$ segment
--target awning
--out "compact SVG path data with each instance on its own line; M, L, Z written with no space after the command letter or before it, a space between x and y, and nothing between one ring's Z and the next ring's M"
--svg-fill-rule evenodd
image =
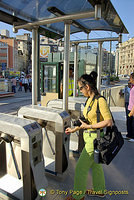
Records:
M91 13L95 12L95 5L98 4L101 6L101 19L95 19L94 15L90 14L89 13L89 17L78 19L72 20L71 30L71 34L84 31L85 33L89 33L93 30L100 30L111 31L117 33L129 33L120 18L113 6L110 0L13 0L15 1L7 0L0 0L0 20L6 23L13 25L20 25L33 22L38 22L41 20L47 19L74 14L81 13L81 14L87 12ZM52 23L44 25L40 25L39 28L40 34L44 35L48 37L56 39L64 37L64 22L58 22L56 23ZM31 30L32 26L24 29Z

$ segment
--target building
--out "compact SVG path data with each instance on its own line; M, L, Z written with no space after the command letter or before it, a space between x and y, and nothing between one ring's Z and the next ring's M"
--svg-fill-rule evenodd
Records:
M18 43L18 71L23 71L27 74L31 73L30 72L30 68L33 66L31 66L31 62L32 46L32 41L29 33L27 34L22 35L18 35L17 34L16 39Z
M118 69L119 73L119 74L123 74L126 75L124 74L130 75L133 71L134 73L134 38L132 38L127 41L119 44L119 71Z
M1 42L0 43L0 75L2 75L2 72L6 70L8 66L8 44Z
M10 36L10 32L8 30L4 29L0 30L2 38L3 36L9 38Z
M44 36L43 36L41 37L40 38L40 44L44 44L57 45L59 44L59 40L55 40L50 38L48 38Z
M6 66L6 70L15 71L17 70L18 66L18 46L17 42L15 38L3 38L5 39L0 39L0 44L1 42L0 49L0 50L2 54L1 55L1 59L0 57L1 61L0 62L3 63L7 63Z
M109 73L111 74L115 72L115 53L113 52L110 53L110 52L103 48L102 49L102 73L107 73L105 74ZM94 48L93 50L92 48L92 52L96 54L97 56L98 54L98 48Z
M86 71L84 71L88 74L92 72L90 71L96 71L97 67L97 56L96 54L92 52L91 46L79 46L79 58L80 60L84 60L86 64Z

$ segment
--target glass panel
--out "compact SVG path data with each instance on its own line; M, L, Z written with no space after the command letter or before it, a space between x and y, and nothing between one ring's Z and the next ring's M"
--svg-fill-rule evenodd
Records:
M44 92L56 92L56 66L52 65L44 65Z
M50 18L57 16L60 16L66 14L71 14L81 12L89 11L94 11L94 7L93 7L96 1L90 0L44 0L16 0L12 1L6 0L1 0L0 3L0 11L3 11L9 14L14 18L17 17L26 21L29 22L35 21L43 19ZM77 20L80 24L90 30L108 30L113 31L119 33L127 33L127 31L116 11L109 0L104 0L106 1L101 1L102 3L102 19L100 20L95 20L90 18ZM63 34L64 32L64 23L56 23L54 24L49 24L46 26L42 26L45 28L49 31L55 31L59 34ZM71 26L71 33L82 31L79 27ZM11 21L7 18L3 19L11 22L13 23L14 20ZM51 8L54 7L58 9L56 10Z

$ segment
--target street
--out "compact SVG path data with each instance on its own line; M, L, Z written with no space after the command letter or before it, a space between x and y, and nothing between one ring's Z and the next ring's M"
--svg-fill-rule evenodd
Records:
M14 96L15 97L6 97L0 98L0 112L3 113L13 114L17 114L17 110L22 106L27 105L32 103L32 93L29 92L29 91L26 93L25 93L23 88L23 91L18 91L18 87L16 90L17 91Z
M31 94L28 90L26 94L23 87L23 91L18 91L18 86L16 90L17 91L14 96L15 97L6 97L0 98L0 112L3 113L13 114L17 114L17 110L22 106L27 105L32 103L32 92ZM101 86L102 89L105 89L107 87L113 87L121 85L127 84L128 79L124 78L121 78L120 82L119 82L114 85L105 86Z

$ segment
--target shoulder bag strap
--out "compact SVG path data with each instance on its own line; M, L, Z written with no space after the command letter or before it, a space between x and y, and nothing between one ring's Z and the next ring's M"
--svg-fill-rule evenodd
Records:
M87 110L87 114L85 115L89 115L88 114L91 110L93 105L96 98L96 96L94 96ZM87 103L87 102L86 101L86 103Z
M101 96L97 97L97 111L96 109L97 117L97 123L100 122L100 114L99 103L99 99L100 97ZM98 128L97 131L97 139L100 140L100 128Z
M97 116L97 123L100 122L100 115L99 102L99 98L101 97L105 99L106 100L104 96L98 96L97 99L97 112L96 110ZM97 139L100 140L100 128L98 128L97 131ZM115 126L115 121L112 114L111 110L109 109L110 112L112 117L113 123Z
M115 121L111 111L109 107L109 109L110 113L112 117L113 123L115 126ZM100 97L101 97L105 99L105 100L107 99L103 96L99 96L98 100Z

